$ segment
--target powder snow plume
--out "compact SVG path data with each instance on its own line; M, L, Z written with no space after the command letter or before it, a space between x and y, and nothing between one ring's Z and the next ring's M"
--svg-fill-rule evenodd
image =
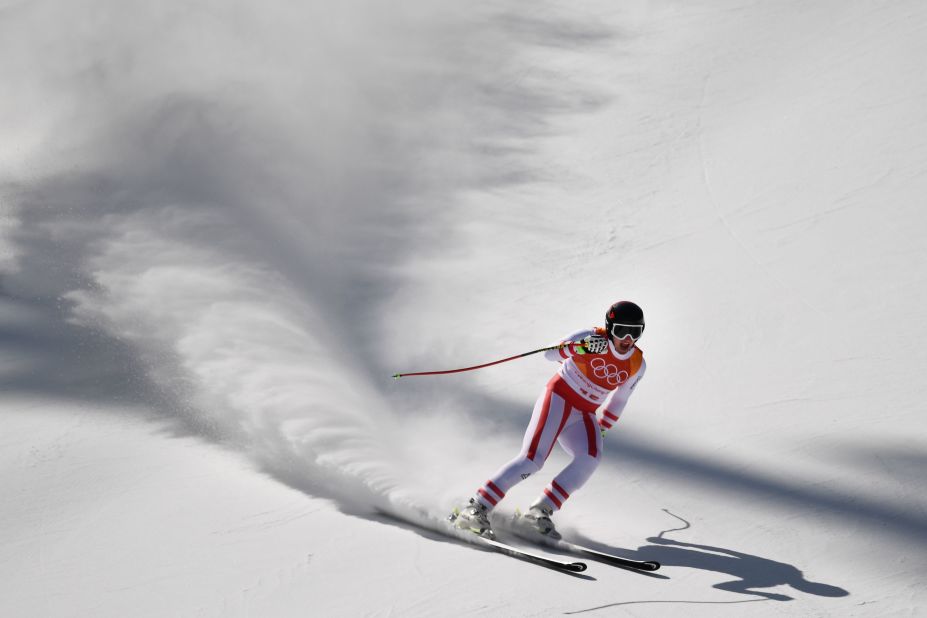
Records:
M40 59L16 54L28 36L11 30L0 33L3 72L20 95L4 109L18 139L0 155L8 163L3 185L3 292L6 311L27 315L21 365L4 372L4 386L11 390L52 391L86 398L144 400L181 430L246 451L263 470L293 486L330 498L352 513L422 502L400 479L422 462L405 457L412 424L382 395L391 369L379 334L390 322L379 310L401 286L401 267L431 244L448 241L446 218L457 193L473 186L514 182L532 172L513 158L511 140L545 130L544 114L569 110L572 103L541 91L527 101L519 88L539 89L530 76L513 81L518 45L558 35L542 22L512 21L503 11L420 1L402 8L355 1L327 7L204 1L162 7L140 2L97 1L51 9L43 3L15 8L46 41ZM42 343L46 336L68 343L65 355ZM413 430L443 434L448 429L423 422ZM351 38L340 37L337 25L351 23ZM406 357L424 352L412 339ZM471 135L491 136L476 144Z

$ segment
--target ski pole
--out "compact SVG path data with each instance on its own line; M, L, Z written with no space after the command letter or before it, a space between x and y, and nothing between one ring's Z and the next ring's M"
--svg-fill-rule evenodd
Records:
M400 377L449 374L474 370L506 362L549 350L562 349L570 345L573 342L566 342L560 344L539 349L479 365L451 370L404 373L398 373L391 376L395 379L399 379Z

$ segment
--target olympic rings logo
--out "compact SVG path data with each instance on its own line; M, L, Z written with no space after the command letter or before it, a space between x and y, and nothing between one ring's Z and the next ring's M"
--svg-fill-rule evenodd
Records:
M624 383L629 377L628 372L621 370L615 365L606 363L605 359L597 358L593 358L590 363L594 375L601 379L605 379L610 386L617 386Z

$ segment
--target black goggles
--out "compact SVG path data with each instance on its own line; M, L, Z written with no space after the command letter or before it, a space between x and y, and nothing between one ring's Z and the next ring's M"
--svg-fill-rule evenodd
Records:
M638 340L642 335L644 329L644 325L631 325L614 323L611 327L611 335L619 339L622 339L626 336L630 335L633 340Z

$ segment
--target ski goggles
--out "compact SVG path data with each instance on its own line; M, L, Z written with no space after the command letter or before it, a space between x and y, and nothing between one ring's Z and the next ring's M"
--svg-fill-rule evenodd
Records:
M633 340L638 340L642 335L644 329L644 325L633 325L614 323L611 327L611 335L619 339L622 339L626 336L630 335Z

